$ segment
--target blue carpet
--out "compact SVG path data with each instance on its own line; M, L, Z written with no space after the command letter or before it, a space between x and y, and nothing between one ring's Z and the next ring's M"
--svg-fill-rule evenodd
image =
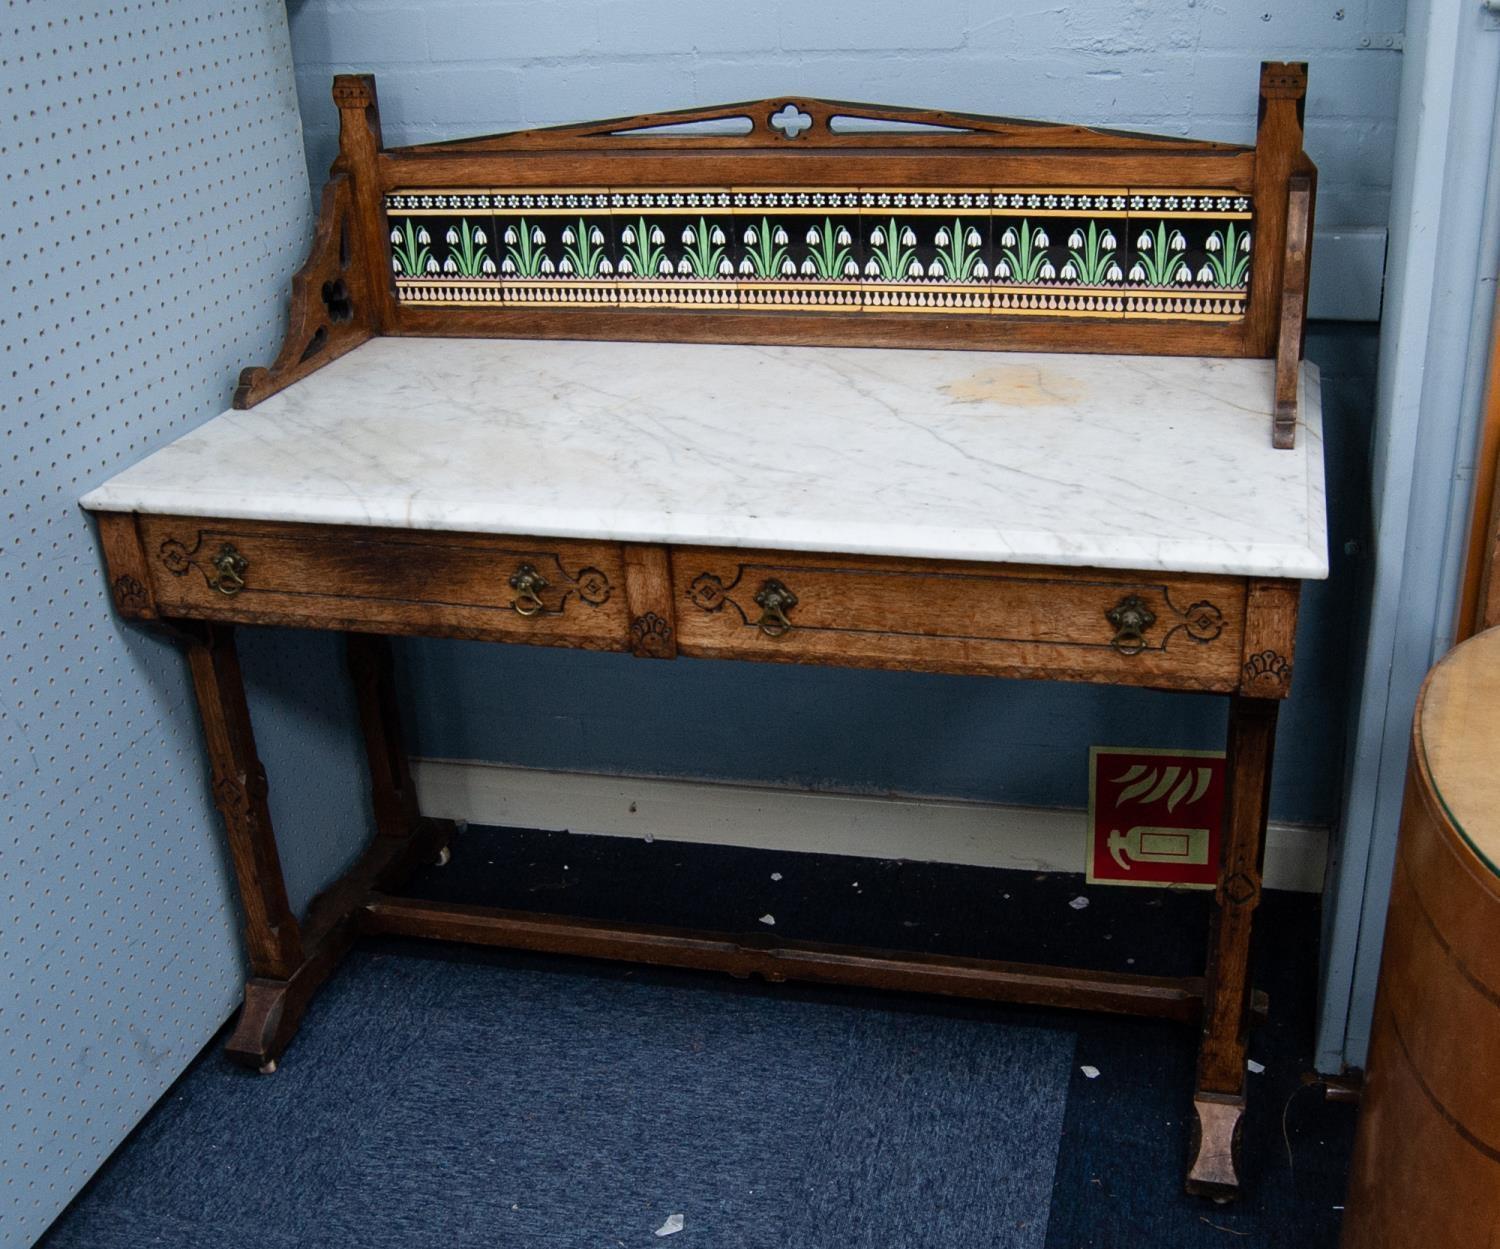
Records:
M768 991L704 976L628 972L560 960L512 959L387 943L360 947L311 1010L279 1073L264 1079L233 1069L215 1047L189 1072L46 1239L48 1249L397 1247L401 1249L632 1246L831 1249L1043 1249L1075 1042L1071 1030L958 1017L892 997L889 1008L844 1005L809 992ZM685 1215L685 1231L661 1241L651 1233L676 1211Z

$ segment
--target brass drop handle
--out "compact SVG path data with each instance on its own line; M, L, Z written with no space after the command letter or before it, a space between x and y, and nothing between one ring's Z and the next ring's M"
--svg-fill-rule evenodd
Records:
M771 638L778 638L789 632L793 626L786 613L798 605L798 597L778 580L770 579L763 583L754 596L755 603L762 608L762 614L755 624L764 635Z
M210 562L217 575L209 580L209 586L226 596L235 596L245 587L244 573L248 570L248 560L240 554L232 544L225 543L212 558Z
M518 614L529 617L541 612L545 607L538 593L549 586L546 580L530 563L523 563L509 579L508 584L517 593L512 605Z
M1116 650L1124 654L1133 655L1145 649L1146 643L1144 635L1156 622L1156 617L1144 600L1133 594L1123 598L1111 609L1104 614L1116 631L1110 643Z

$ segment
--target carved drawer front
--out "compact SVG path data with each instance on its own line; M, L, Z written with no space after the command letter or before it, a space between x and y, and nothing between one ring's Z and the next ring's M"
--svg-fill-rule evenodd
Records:
M622 556L617 544L381 529L143 517L139 523L160 611L169 616L489 638L605 649L626 649L627 623Z
M908 669L925 669L1230 691L1239 681L1246 590L1242 578L1138 574L1085 569L1069 572L1015 567L677 548L672 553L673 581L678 597L678 643L681 654Z

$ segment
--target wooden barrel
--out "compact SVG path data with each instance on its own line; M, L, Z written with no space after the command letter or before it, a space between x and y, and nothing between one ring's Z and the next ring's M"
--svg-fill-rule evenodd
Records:
M1500 1246L1500 627L1476 636L1451 652L1429 674L1417 707L1402 824L1393 879L1367 1074L1344 1220L1343 1249L1495 1249Z

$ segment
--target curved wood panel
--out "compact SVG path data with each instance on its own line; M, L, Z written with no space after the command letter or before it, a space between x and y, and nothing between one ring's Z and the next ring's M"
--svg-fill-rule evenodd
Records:
M1461 646L1430 675L1417 710L1401 837L1393 881L1366 1089L1345 1216L1344 1249L1373 1249L1386 1246L1485 1247L1500 1244L1500 941L1500 877L1469 843L1500 827L1500 807L1479 815L1490 827L1460 830L1449 811L1463 811L1465 790L1492 784L1482 761L1500 742L1500 705L1494 699L1453 703L1447 696L1500 676L1500 630L1493 630Z

